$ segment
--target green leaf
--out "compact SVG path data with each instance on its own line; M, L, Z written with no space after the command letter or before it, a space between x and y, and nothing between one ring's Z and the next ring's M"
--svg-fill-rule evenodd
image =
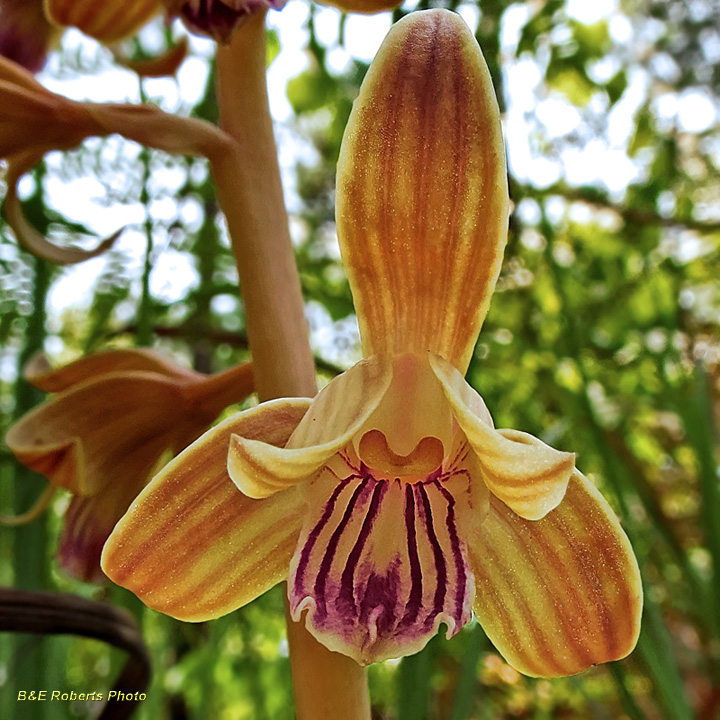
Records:
M627 88L628 84L627 76L626 72L621 70L616 73L605 85L606 90L611 104L614 105L622 96Z
M300 115L321 109L329 102L334 86L332 78L325 72L315 69L309 69L290 79L287 84L286 95L295 113Z
M269 67L281 51L281 46L278 34L275 30L268 29L266 36L266 66Z

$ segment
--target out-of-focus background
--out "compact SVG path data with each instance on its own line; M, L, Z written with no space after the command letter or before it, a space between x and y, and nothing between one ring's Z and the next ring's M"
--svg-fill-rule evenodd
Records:
M490 67L503 114L513 210L503 271L467 377L486 400L498 426L522 429L563 450L578 452L578 467L596 482L619 515L641 563L646 598L641 639L632 657L564 680L524 678L503 661L475 622L451 641L436 637L421 654L369 668L374 718L387 720L550 719L710 720L720 718L720 489L717 434L720 400L720 7L714 0L481 0L476 3L448 3L474 30ZM153 345L204 372L220 370L247 358L247 343L234 263L204 161L172 157L112 138L87 141L77 152L51 154L20 186L28 216L58 244L93 245L97 237L127 226L121 240L105 256L63 270L20 253L9 228L0 219L0 430L44 398L18 378L26 361L41 348L58 364L102 348ZM271 101L314 352L325 381L360 358L357 324L339 255L334 222L334 172L342 133L360 82L394 15L350 16L301 0L291 0L282 12L271 13L268 60ZM74 582L59 570L53 557L67 497L58 495L48 513L30 525L0 532L0 585L65 591L122 605L137 615L154 661L153 682L137 719L288 720L294 716L280 586L241 611L212 623L186 625L145 609L123 590ZM170 111L215 119L211 42L196 39L176 79L143 81L116 65L109 51L71 30L38 79L48 87L76 99L151 101ZM17 705L17 689L108 690L124 655L92 639L0 637L0 718L88 718L93 703ZM42 490L44 481L18 465L5 447L0 450L0 513L25 511ZM169 38L161 21L145 29L127 51L160 52ZM394 17L420 7L410 1Z

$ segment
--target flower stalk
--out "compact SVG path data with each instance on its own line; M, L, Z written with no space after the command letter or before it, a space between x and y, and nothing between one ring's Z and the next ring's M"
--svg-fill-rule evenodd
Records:
M232 150L212 164L219 199L226 217L237 262L246 315L249 343L254 361L256 387L260 401L281 397L310 397L316 394L314 367L303 310L302 296L290 235L267 96L265 32L264 14L259 14L239 29L230 45L218 48L218 94L221 128L235 140ZM317 642L301 624L293 622L288 615L288 637L296 700L296 712L299 720L342 718L361 720L371 717L365 673L353 660L328 650Z

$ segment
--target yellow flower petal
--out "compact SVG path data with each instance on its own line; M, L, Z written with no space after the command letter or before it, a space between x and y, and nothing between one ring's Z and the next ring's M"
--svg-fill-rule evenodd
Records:
M587 479L575 471L562 504L541 520L529 521L520 518L497 499L491 497L489 514L479 530L467 539L471 567L476 579L475 613L492 642L511 665L527 675L549 677L576 674L595 664L624 658L634 648L639 633L642 604L642 590L638 566L628 540L607 503Z
M567 485L574 469L575 454L557 451L528 434L513 430L496 430L474 411L474 407L485 406L477 394L465 381L457 370L439 356L431 356L430 362L452 407L455 418L476 455L481 471L482 479L493 494L508 505L515 513L530 520L540 519L559 504L564 495Z
M473 35L457 14L442 10L412 13L392 27L366 77L346 130L338 166L337 214L338 236L358 315L365 356L430 350L438 353L464 372L488 307L501 264L508 219L508 191L499 113L489 73Z
M160 0L45 0L46 12L51 21L58 25L76 27L86 34L105 43L113 43L134 34L160 11Z
M228 457L228 473L240 490L250 497L263 498L306 479L316 472L331 457L349 443L381 401L390 383L392 372L391 366L375 358L370 358L360 362L327 385L317 396L285 447L276 447L238 434L233 436ZM271 401L249 411L261 416L263 412L272 412L275 405Z
M295 487L265 500L253 500L240 493L227 475L226 466L227 448L233 433L274 444L283 445L306 412L310 401L297 399L273 403L273 411L261 415L240 413L209 431L176 458L148 485L118 524L105 546L102 559L103 570L111 579L135 593L150 607L182 620L200 621L220 616L249 602L286 577L304 515L304 500Z

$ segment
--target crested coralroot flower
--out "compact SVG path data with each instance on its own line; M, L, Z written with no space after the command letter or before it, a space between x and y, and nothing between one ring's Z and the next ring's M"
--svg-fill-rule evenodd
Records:
M224 408L246 398L253 390L252 367L246 363L210 377L180 366L154 351L139 349L119 349L96 353L56 370L50 370L43 355L36 356L26 370L26 377L35 386L53 394L51 399L26 414L9 429L6 438L7 446L23 464L48 478L54 487L68 489L73 496L65 516L58 554L60 564L74 576L90 581L103 580L99 562L102 547L115 524L148 481L167 452L178 453L205 431Z
M573 455L557 451L524 432L496 429L482 399L463 379L499 272L508 220L507 183L499 114L488 71L473 35L455 13L438 10L413 13L393 27L366 77L343 140L337 183L337 231L357 310L365 359L329 383L314 400L278 399L236 415L205 434L158 474L119 522L102 552L107 576L136 593L149 606L183 620L202 621L232 611L287 578L290 610L323 644L364 664L419 651L443 623L451 636L475 614L497 649L520 671L537 676L572 675L594 664L624 657L636 644L642 600L638 567L628 541L612 511L591 483L575 469Z

